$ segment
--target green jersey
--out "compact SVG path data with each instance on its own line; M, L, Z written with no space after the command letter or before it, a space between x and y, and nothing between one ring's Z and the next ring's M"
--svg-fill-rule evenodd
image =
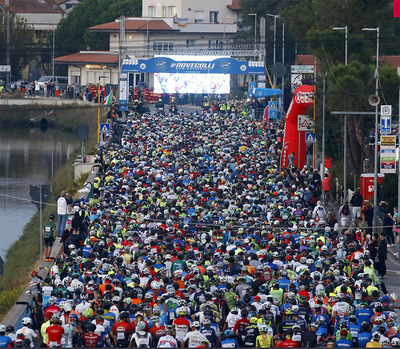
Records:
M54 232L56 228L56 225L54 221L49 221L45 224L44 229L44 238L47 239L53 239L54 235Z

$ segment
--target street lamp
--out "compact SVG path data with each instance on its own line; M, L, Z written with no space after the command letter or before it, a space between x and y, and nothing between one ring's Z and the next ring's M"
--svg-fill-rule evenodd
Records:
M375 142L374 153L375 151L374 158L374 207L373 232L376 233L377 223L377 208L378 204L377 195L377 191L378 181L377 177L378 167L378 120L378 102L375 106ZM376 84L375 85L375 93L377 96L379 92L378 88L379 80L379 27L374 28L363 28L362 31L376 31L376 67L374 75Z
M101 101L100 94L100 82L102 78L107 78L107 76L99 76L98 89L98 93L97 97L98 99L98 119L97 121L98 125L97 138L97 142L99 146L100 138L100 99Z
M343 202L344 204L347 200L347 159L346 155L347 151L347 114L345 114L344 117L344 154L343 159L344 165L343 172L344 170L343 187ZM349 27L346 26L342 27L333 27L332 30L344 30L345 32L345 66L347 66L347 61L348 51L347 47L348 39L348 28Z
M9 0L5 0L5 7L0 7L2 9L3 15L3 26L4 24L4 16L6 19L6 65L10 66L11 65L10 54L10 17ZM10 78L11 72L9 72L6 76L6 84L10 84Z
M282 18L278 15L268 14L266 15L274 18L273 36L273 64L275 67L276 61L276 24L277 18ZM276 76L274 72L273 77L273 85L274 89L276 85Z
M252 16L254 16L254 21L255 19L254 24L254 50L256 50L257 33L257 13L251 13L247 15Z
M348 48L348 27L346 26L342 27L333 27L332 30L345 30L345 65L347 65Z

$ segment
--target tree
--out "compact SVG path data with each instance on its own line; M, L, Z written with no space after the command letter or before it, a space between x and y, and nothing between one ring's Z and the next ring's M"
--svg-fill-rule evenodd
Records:
M14 13L9 12L10 34L10 54L11 72L15 79L19 79L21 77L20 72L28 63L31 59L35 57L35 50L32 50L33 46L34 30L29 27L26 22ZM3 47L0 51L0 60L1 64L6 64L6 44L7 46L6 37L6 15L4 11L0 14L0 47ZM7 11L6 7L5 11Z
M61 20L56 31L56 44L57 56L71 54L81 50L85 50L89 47L93 50L107 50L109 42L108 33L91 33L88 29L92 26L113 21L121 16L129 17L136 16L141 16L141 0L91 0L89 1L84 1L74 7L67 17Z

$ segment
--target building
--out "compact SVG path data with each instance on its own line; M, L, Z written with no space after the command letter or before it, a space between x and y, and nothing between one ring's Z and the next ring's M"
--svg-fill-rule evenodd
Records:
M142 0L142 17L119 18L112 22L102 24L91 27L89 31L98 32L104 32L109 34L109 52L96 52L84 51L71 55L56 58L55 63L60 64L68 64L68 74L70 83L79 82L83 85L99 82L97 77L107 75L106 83L118 84L119 63L124 59L140 59L153 57L157 55L207 55L239 57L254 57L255 47L254 42L238 45L233 44L234 35L241 29L239 0L222 0L218 1L206 0L200 2L193 0ZM152 77L137 73L129 85L135 85L140 81L145 81L152 87ZM98 57L111 59L117 57L117 61L101 64Z
M59 22L64 17L64 12L55 0L0 0L0 9L6 10L8 5L12 12L25 20L27 25L33 28L37 34L50 30L54 30Z
M74 6L82 2L84 0L55 0L57 4L58 4L65 14L66 15L72 10Z

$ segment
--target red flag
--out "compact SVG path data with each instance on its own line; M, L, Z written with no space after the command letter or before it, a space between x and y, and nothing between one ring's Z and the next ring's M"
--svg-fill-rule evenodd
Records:
M400 17L400 0L393 0L393 16L396 17Z

